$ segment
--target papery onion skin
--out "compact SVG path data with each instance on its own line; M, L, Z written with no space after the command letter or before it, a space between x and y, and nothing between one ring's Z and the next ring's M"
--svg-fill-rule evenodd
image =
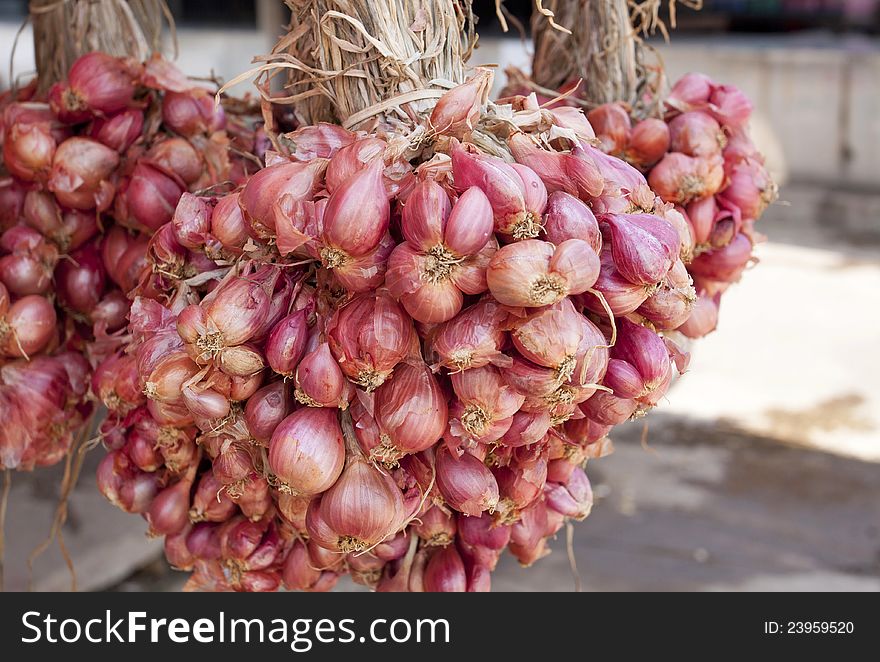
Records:
M292 313L277 323L271 331L266 344L266 356L268 364L275 372L288 377L293 376L295 368L304 353L308 334L306 311L299 310Z
M599 259L586 242L572 238L555 248L551 243L534 240L526 240L502 247L491 260L487 272L487 280L490 291L498 302L510 306L538 307L553 304L570 294L579 294L592 286L599 274Z
M498 486L494 476L485 465L467 452L457 459L444 447L437 452L437 485L446 502L454 509L467 515L478 515L484 511L493 509L499 501Z
M328 323L326 331L330 348L340 367L350 380L369 391L375 390L387 380L395 368L409 351L414 333L410 319L395 301L385 293L380 292L376 295L363 295L356 297L333 315Z
M319 508L327 529L324 537L318 536L315 541L328 548L344 552L361 552L396 533L402 523L404 505L400 491L389 475L380 472L361 458L355 457L343 471L337 482L323 494L319 504L315 500L309 507ZM314 527L309 527L310 534L316 534Z
M280 423L290 412L292 405L288 386L282 381L268 385L260 389L248 399L245 409L245 419L251 436L259 442L268 443L274 431Z
M383 449L391 461L395 461L403 454L419 452L432 446L441 436L446 427L448 416L446 397L435 377L425 365L417 366L405 363L397 367L392 378L377 389L375 400L375 418L380 427L388 436L388 441Z
M322 408L304 408L293 413L279 424L272 435L269 447L269 465L273 472L294 494L311 495L324 492L334 484L342 471L345 458L345 452L341 429L334 410Z
M54 333L57 318L54 306L45 298L38 295L27 295L17 300L10 306L4 317L0 319L0 352L11 357L24 357L33 355L45 348Z
M439 550L432 555L425 569L424 582L425 592L467 592L467 582L465 568L460 555L453 545Z
M596 253L600 252L602 245L602 238L598 223L595 216L588 206L577 198L562 191L558 191L550 195L544 217L544 232L547 240L557 245L568 239L580 239L588 242Z
M114 193L114 185L107 180L119 164L119 156L115 151L96 141L80 137L72 137L62 143L55 152L48 188L54 193L59 203L70 208L84 210L96 209L101 210L108 208Z
M357 256L364 255L375 248L388 228L390 209L382 182L382 161L377 159L365 169L353 175L331 195L324 214L323 241L330 250L340 250L348 255Z

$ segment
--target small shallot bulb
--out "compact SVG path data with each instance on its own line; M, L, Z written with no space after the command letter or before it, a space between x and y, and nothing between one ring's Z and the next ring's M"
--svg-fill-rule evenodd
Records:
M595 216L590 208L579 199L562 191L556 191L549 196L544 218L544 231L547 241L557 245L569 239L580 239L588 242L597 254L602 250L602 236Z
M98 488L105 497L113 504L125 512L134 513L143 513L150 506L158 489L158 478L155 474L142 472L133 465L127 455L121 450L114 450L107 454L97 468L96 475Z
M501 443L510 447L516 447L534 444L543 439L549 430L553 422L549 412L544 410L533 412L518 411L513 417L509 428L501 439Z
M645 386L643 378L637 369L629 363L621 359L610 359L603 382L604 385L612 389L615 396L622 398L636 398L641 396L645 391Z
M252 438L264 445L268 443L273 433L281 421L289 415L292 404L288 387L282 380L268 385L260 389L249 398L245 407L245 419L248 429Z
M224 489L224 485L216 479L213 473L209 471L203 474L198 484L189 513L190 522L196 523L205 521L210 522L222 522L227 520L235 514L237 509L235 503L229 497Z
M197 420L204 421L207 426L209 422L222 421L230 412L231 403L225 395L203 384L185 384L182 388L182 401Z
M645 286L631 282L617 270L610 249L605 249L600 256L601 270L593 289L602 294L605 301L615 316L622 316L634 312L648 297L649 291ZM608 316L605 308L599 298L591 292L580 297L581 301L588 310L599 315Z
M240 350L234 346L242 345L259 332L270 310L270 294L280 273L276 267L266 266L250 276L235 276L213 291L199 304L192 304L178 314L177 327L178 332L199 362L205 364L218 357L225 361L246 361L246 356L226 356L227 349ZM256 370L229 373L243 376L253 374Z
M161 358L151 372L144 379L144 392L149 399L168 404L182 404L182 386L190 380L199 372L199 368L184 351L176 351Z
M341 428L337 418L336 410L327 408L302 408L283 420L274 431L269 446L269 466L284 490L301 495L311 495L324 492L334 484L342 471L345 458L345 449Z
M671 371L670 362L667 349L662 338L653 331L647 328L634 323L625 318L618 321L618 335L617 342L611 351L612 357L624 360L636 368L644 383L646 392L651 392L660 386L668 377Z
M386 279L389 292L401 302L407 313L417 321L425 323L440 323L452 318L459 312L463 302L463 294L449 276L455 267L442 256L439 257L418 253L406 242L396 247L389 257Z
M522 174L499 158L480 153L472 144L463 146L453 139L451 152L453 173L456 188L462 192L474 186L481 189L488 199L493 211L496 231L515 240L537 237L541 229L541 217L546 203L547 191L542 181L527 166L523 166L531 174L525 174L529 181L525 182Z
M144 112L135 108L124 110L106 118L98 118L93 122L89 131L89 136L120 153L124 153L142 133L144 122Z
M151 232L156 231L171 220L183 189L180 183L157 168L147 163L140 162L135 167L126 185L121 189L116 201L115 209L117 217L126 219L127 226L137 228L144 228Z
M495 246L486 246L492 234L492 209L485 194L478 187L471 187L464 192L450 212L448 198L443 188L429 179L418 184L407 199L402 221L402 230L407 242L395 248L389 260L386 284L392 295L399 300L414 319L426 323L445 322L459 312L463 299L462 294L478 294L485 290L484 264ZM477 257L478 251L486 254Z
M331 194L324 213L323 223L321 259L326 267L331 268L342 265L351 257L362 256L376 248L388 229L390 214L390 207L385 191L382 178L383 166L381 159L376 159L364 169L354 174Z
M296 367L303 355L308 337L307 315L305 310L299 310L292 313L275 324L270 333L265 346L265 353L268 364L275 372L286 377L292 377Z
M381 443L371 450L371 458L387 464L394 464L404 455L419 452L432 446L442 436L447 424L448 414L446 397L437 380L425 364L417 365L402 363L396 369L391 379L377 389L375 397L375 419L382 432Z
M555 247L550 243L537 240L527 240L504 246L495 253L487 270L487 279L490 292L499 303L511 306L538 307L554 304L568 295L581 293L593 286L599 274L600 267L599 258L588 242L577 239L570 239Z
M725 247L702 253L696 257L690 266L691 273L695 276L717 281L730 282L736 282L752 258L752 242L744 233L738 233Z
M777 187L764 167L756 160L750 159L741 163L734 165L729 174L730 182L719 197L723 200L739 208L744 219L759 219L768 205L775 201L777 194Z
M461 257L479 252L486 244L492 234L492 208L485 193L475 186L463 192L450 211L448 199L442 188L433 181L428 180L417 185L408 199L404 209L402 225L403 234L414 248L429 254L438 253L438 246L454 257Z
M174 137L162 140L154 144L146 154L146 158L151 164L172 178L181 180L185 184L191 187L198 182L205 172L205 162L192 143L183 138Z
M55 309L50 300L38 295L27 295L16 300L0 318L0 355L15 357L29 357L44 349L54 334L57 319Z
M631 127L630 115L621 103L606 103L598 106L587 113L587 118L594 129L604 151L611 154L620 154L629 142Z
M298 590L307 591L312 589L321 579L322 571L314 567L305 544L300 541L296 541L287 556L282 572L282 580L287 590Z
M606 191L606 185L605 174L598 165L604 155L601 151L587 146L587 149L579 147L575 149L569 154L565 155L563 160L566 174L570 181L571 193L576 194L582 199L589 200L597 198Z
M425 568L423 580L425 592L466 592L468 587L465 567L460 555L453 545L435 551L429 560Z
M116 331L125 326L126 326L130 307L130 302L121 291L114 289L105 295L96 305L89 316L90 320L93 324L103 324L108 332Z
M0 258L0 280L12 294L18 296L47 293L51 287L53 273L58 260L58 250L37 232L25 226L16 226L6 231L0 238L0 250L9 253Z
M385 540L374 548L372 552L379 560L386 561L392 561L403 557L409 549L411 537L408 530L399 531L395 536Z
M518 517L520 510L527 507L540 497L547 475L547 451L539 449L524 449L518 451L526 451L525 455L506 466L496 467L493 472L497 480L501 497L498 507L499 512L496 519L501 524L514 522Z
M210 230L212 206L210 204L210 199L193 195L185 192L180 198L174 211L171 221L174 235L180 245L186 248L196 250L204 246L206 236Z
M574 375L578 351L584 335L583 316L579 314L569 300L565 299L559 303L542 309L524 318L515 321L511 330L511 337L516 348L524 357L542 366L552 368L557 372L560 383L567 381Z
M496 523L488 513L477 517L459 515L458 534L463 550L468 550L470 557L494 570L498 555L510 543L511 531L511 526Z
M102 52L96 51L84 54L73 63L68 74L67 82L55 84L50 92L50 100L54 111L62 121L74 123L88 118L93 115L111 114L122 110L132 102L135 91L137 70L128 60L112 56Z
M419 537L425 546L436 546L440 547L448 545L454 541L457 530L456 519L438 505L434 505L418 517L419 523L413 525L413 530Z
M547 553L543 545L547 527L548 526L546 505L542 500L520 511L520 519L511 526L511 537L509 550L523 566L527 567L539 558Z
M547 192L551 194L560 190L573 194L577 193L576 187L565 171L565 163L568 158L566 154L545 149L536 145L532 138L524 133L517 132L510 135L507 142L512 154L518 163L527 166L542 179L545 185ZM599 185L601 189L601 179Z
M339 188L352 176L365 168L367 164L371 163L375 160L381 161L387 147L387 143L379 137L365 137L339 149L330 160L325 175L325 181L328 192L333 193Z
M677 330L687 337L695 339L702 337L714 331L717 326L720 300L720 295L710 296L706 293L700 293L695 302L686 321L679 326Z
M383 291L376 294L359 295L342 308L335 312L328 322L326 332L330 350L344 373L353 382L369 392L376 389L386 381L403 358L409 353L414 333L411 320L392 297Z
M651 170L648 180L651 188L666 202L685 204L695 199L714 194L721 188L724 179L723 160L720 156L702 157L693 157L677 152L670 152Z
M64 260L59 264L55 274L59 299L64 307L81 314L89 314L96 308L103 294L106 276L101 259L95 244L91 243L71 253L69 260Z
M178 533L170 536L166 536L164 543L164 551L165 557L171 567L180 570L191 570L194 564L195 558L186 546L186 540L191 530L191 526L187 526Z
M699 111L685 112L669 121L670 146L671 151L678 152L694 157L709 157L720 153L726 143L725 135L719 123L708 114Z
M678 232L670 222L657 216L646 214L608 214L602 218L610 228L612 240L611 250L615 265L620 274L635 284L649 285L659 282L669 271L680 252L680 240Z
M454 457L445 446L441 446L436 457L437 486L446 503L452 508L466 515L478 516L485 511L492 511L498 503L499 499L498 485L491 471L479 460L469 453L465 453L459 458Z
M310 503L307 524L310 536L322 547L346 553L363 551L374 546L397 533L405 521L406 513L402 494L390 475L382 472L358 455L353 455L338 480L319 499L315 499Z
M317 159L305 163L296 163L282 162L270 165L260 170L250 178L238 197L240 206L245 220L259 237L268 238L275 236L275 203L287 195L296 200L305 201L312 199L326 165L326 160Z
M173 485L164 489L157 494L146 514L146 518L150 526L150 535L173 535L183 530L189 522L190 493L192 486L192 479L184 478Z
M689 317L696 299L696 294L690 276L681 260L677 260L656 291L639 307L638 312L650 321L658 329L669 330L677 328Z
M510 364L510 358L500 351L504 343L506 334L501 327L507 316L506 311L495 302L488 300L471 306L443 325L435 337L432 348L439 358L439 364L452 370L459 371L493 364L502 367Z
M349 131L336 124L323 122L301 127L289 134L292 142L292 149L296 148L291 157L297 160L304 161L316 158L330 158L343 147L352 143L357 138L356 134Z
M296 387L295 396L297 401L310 407L347 407L348 402L347 398L349 385L342 371L330 351L328 343L320 343L310 352L305 355L297 367L295 381Z
M55 153L48 187L55 195L58 202L63 206L78 210L105 209L110 205L115 189L109 178L119 165L119 156L116 151L96 141L87 138L73 137L61 143Z
M464 83L455 87L448 91L439 99L432 112L429 121L429 125L436 134L451 136L461 139L471 132L478 121L482 107L487 101L493 78L493 73L490 69L479 68L474 75Z
M717 120L725 126L736 127L741 126L747 122L752 112L752 104L743 92L733 85L715 85L709 98L709 110Z
M239 192L234 192L220 198L217 202L211 217L210 233L222 244L225 249L233 252L233 254L238 254L247 241L249 236L243 213L239 204Z
M656 118L647 118L635 124L630 136L630 141L625 154L627 160L637 166L643 168L651 166L662 158L669 148L670 138L668 125L663 120Z
M19 122L13 122L6 130L2 153L3 161L9 173L24 181L45 181L49 175L56 149L56 141L53 136L48 122L37 122L33 123Z
M571 517L579 521L584 519L589 515L593 505L593 495L590 483L584 471L579 467L575 467L571 474L564 483L548 482L543 490L548 507L567 517Z
M226 123L223 108L215 104L213 96L207 89L193 88L184 92L166 91L162 103L162 122L172 130L180 135L189 137L222 129Z
M250 448L240 443L234 442L227 438L222 441L220 451L213 460L213 473L216 479L226 486L233 486L233 490L248 478L254 469L254 463Z
M607 441L607 436L611 429L610 426L600 424L586 417L578 419L571 419L564 424L564 430L567 438L579 444L585 445L589 445L590 448L603 446L600 442Z
M674 84L666 101L667 105L682 112L701 107L708 103L715 85L706 74L692 72L684 75Z
M452 385L457 398L454 402L450 414L450 432L453 436L471 440L478 443L488 443L496 441L506 433L513 420L513 416L523 404L525 398L511 389L505 382L498 369L490 366L454 373L451 377Z

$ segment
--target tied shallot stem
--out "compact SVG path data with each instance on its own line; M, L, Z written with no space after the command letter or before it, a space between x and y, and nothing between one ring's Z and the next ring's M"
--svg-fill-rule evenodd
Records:
M10 493L12 480L12 471L8 468L3 471L3 482L2 493L0 493L0 592L4 592L4 570L5 548L5 528L8 499Z

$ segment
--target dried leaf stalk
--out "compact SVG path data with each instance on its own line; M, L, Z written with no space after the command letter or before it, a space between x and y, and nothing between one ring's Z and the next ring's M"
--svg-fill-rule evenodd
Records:
M286 96L276 102L295 103L299 118L305 123L336 121L350 128L365 128L378 123L390 129L399 124L412 125L414 119L426 116L442 93L465 79L465 66L476 40L470 0L286 0L293 16L288 34L279 41L271 55L256 60L267 63L263 69L268 78L286 72Z
M542 4L545 10L553 13L555 22L571 32L556 29L541 12L535 12L532 21L532 32L535 45L532 80L538 87L556 90L567 84L583 78L583 83L577 95L587 108L615 101L625 102L631 106L636 116L648 116L656 113L659 94L664 84L662 65L656 51L642 41L641 37L659 32L668 39L668 29L659 14L665 0L544 0ZM676 0L668 0L670 25L675 28ZM701 8L702 0L677 0L684 6L694 9Z
M173 31L173 20L164 0L30 0L30 19L33 25L35 56L40 91L45 91L53 84L65 77L72 63L84 53L99 50L115 56L126 56L145 61L152 52L160 50L163 24L167 20Z

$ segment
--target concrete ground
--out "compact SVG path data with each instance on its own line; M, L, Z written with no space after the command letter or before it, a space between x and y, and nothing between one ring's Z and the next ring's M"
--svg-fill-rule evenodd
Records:
M575 554L585 590L880 590L880 409L873 377L880 371L880 352L876 351L878 313L872 305L880 288L880 197L804 185L788 185L761 224L771 241L761 249L761 261L724 299L719 331L696 345L690 371L679 380L657 412L614 433L615 454L587 466L598 500L589 519L575 527ZM83 590L177 590L184 579L159 561L159 543L144 539L145 522L115 510L96 493L92 472L86 472L71 501L71 518L64 534ZM14 477L7 528L7 588L27 587L26 557L49 528L59 469ZM551 555L525 572L506 556L493 578L495 590L571 590L574 584L562 538ZM69 573L56 546L37 561L35 589L68 589ZM646 448L641 445L644 424L648 425ZM360 590L345 582L340 589Z

